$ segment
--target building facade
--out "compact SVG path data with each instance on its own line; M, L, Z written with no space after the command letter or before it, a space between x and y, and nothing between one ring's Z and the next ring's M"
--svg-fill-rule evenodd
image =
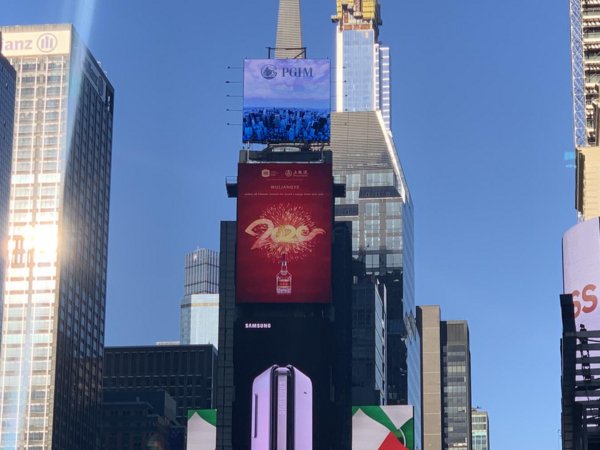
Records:
M336 42L336 112L332 114L332 133L331 146L334 156L334 174L347 185L347 197L336 200L336 219L352 222L352 244L353 256L364 262L368 273L379 277L387 291L386 328L386 404L410 404L415 406L415 425L416 447L421 448L421 427L420 342L416 324L416 313L414 296L413 211L412 201L391 133L391 72L389 48L379 42L379 28L382 23L379 0L337 0L337 11L332 20L337 23Z
M471 412L471 378L469 334L467 321L442 321L439 306L418 306L418 324L421 337L421 350L423 393L423 449L430 450L472 449Z
M208 409L213 408L213 392L215 376L217 352L213 345L162 345L160 346L114 347L106 347L104 358L104 391L109 392L125 392L144 390L149 391L164 390L176 401L176 421L184 427L187 422L187 411L194 409Z
M208 249L198 249L186 255L185 260L184 295L181 304L180 329L180 342L185 345L194 345L211 344L217 346L218 337L219 279L219 253Z
M13 136L14 115L16 83L16 72L7 59L2 54L2 35L0 31L0 334L1 332L1 323L4 288L5 273L7 261L8 237L8 219L10 194Z
M486 411L478 409L472 409L471 415L472 427L472 450L490 450L489 421L488 413Z
M385 286L377 278L366 276L363 264L357 264L354 273L352 291L352 405L383 405L386 401L386 337L386 319L385 315L387 294Z
M471 426L471 375L469 333L467 321L442 321L441 326L442 382L443 422L443 435L444 449L462 449L471 450L472 431Z
M422 407L423 450L442 450L442 381L441 332L441 312L439 306L417 306L418 324L421 340L422 384L423 388L422 397Z
M0 448L62 449L99 448L99 432L104 334L109 205L114 91L103 71L70 24L3 27L3 52L17 71L17 82L9 222L9 256L4 299L2 337L0 352L0 396L3 400L0 412Z
M176 402L165 390L151 391L147 390L107 391L103 395L102 420L102 448L113 450L148 449L175 450L183 450L185 441L185 428L176 422Z

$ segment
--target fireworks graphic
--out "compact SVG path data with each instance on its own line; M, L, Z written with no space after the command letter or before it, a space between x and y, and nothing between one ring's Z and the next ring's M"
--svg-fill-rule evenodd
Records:
M281 203L270 207L263 212L260 217L247 226L245 232L256 239L251 248L259 251L267 258L278 263L285 254L288 261L301 260L313 251L315 244L315 238L326 233L323 228L317 228L309 213L302 206L295 206L288 203Z

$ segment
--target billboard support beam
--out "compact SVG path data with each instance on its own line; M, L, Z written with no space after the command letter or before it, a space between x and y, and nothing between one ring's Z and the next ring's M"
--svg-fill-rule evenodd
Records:
M277 55L280 51L291 52L298 52L296 53L291 53L296 56L285 59L307 59L307 47L293 47L289 48L285 47L267 47L268 51L268 59L276 59Z

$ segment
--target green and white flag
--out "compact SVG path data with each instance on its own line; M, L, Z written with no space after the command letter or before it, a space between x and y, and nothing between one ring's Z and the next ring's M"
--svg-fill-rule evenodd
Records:
M187 438L187 450L216 450L216 410L212 409L210 410L192 410L188 411Z
M406 405L398 406L361 406L353 407L352 416L352 450L414 450L414 414L413 406Z

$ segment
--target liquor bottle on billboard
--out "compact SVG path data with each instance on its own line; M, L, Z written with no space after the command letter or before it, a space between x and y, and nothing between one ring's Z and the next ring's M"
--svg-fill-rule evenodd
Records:
M256 377L252 387L252 423L251 450L312 450L312 423L313 419L312 406L312 382L308 377L291 365L284 367L274 365Z
M279 272L276 276L276 293L279 295L290 295L292 292L292 276L288 269L287 263L286 254L284 254L281 264L281 268Z

